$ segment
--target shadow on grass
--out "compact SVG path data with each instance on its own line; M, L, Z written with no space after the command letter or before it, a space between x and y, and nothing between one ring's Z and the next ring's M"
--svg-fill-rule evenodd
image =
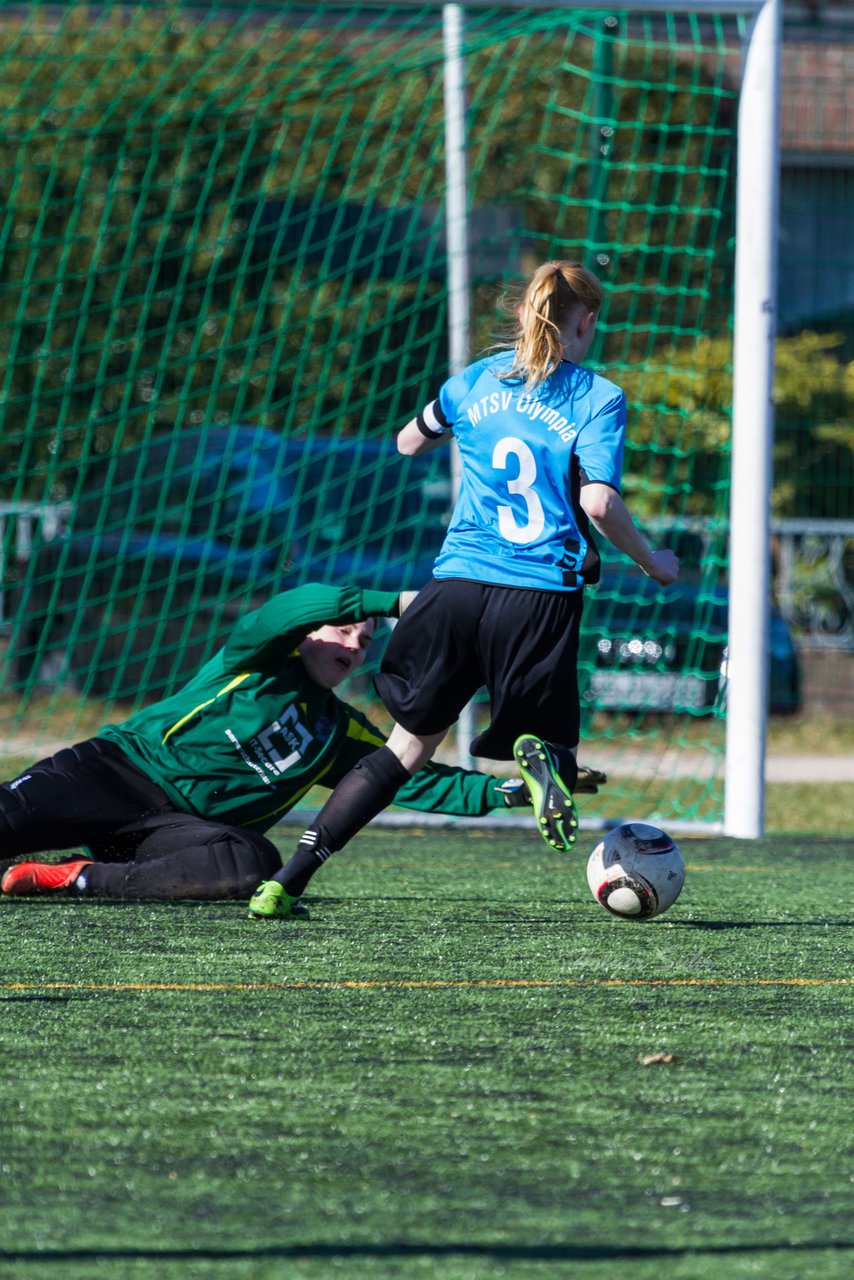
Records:
M52 911L58 907L79 912L83 917L106 910L112 913L137 912L143 907L168 913L207 912L214 920L240 918L245 901L232 899L108 899L67 897L63 895L0 899L0 911ZM761 929L851 929L854 919L756 919L744 920L686 919L668 914L666 923L670 929L695 932L742 931ZM491 917L502 922L506 919L531 924L562 924L574 904L562 904L556 914L531 906L496 907L494 898L479 896L455 897L454 921L458 924L479 923L480 916L462 914L461 908L484 905L489 908ZM417 895L387 895L381 901L375 898L367 900L373 910L406 906L413 903L423 904L424 898ZM334 909L339 906L351 907L353 900L326 896L319 898L307 896L302 900L312 909ZM613 927L613 917L598 914L575 922L580 927ZM645 921L624 920L623 924L657 928L665 916L662 912L657 919ZM322 915L313 919L314 925L339 930L345 927ZM407 917L397 916L399 924L407 923Z
M714 1256L736 1256L780 1251L805 1253L829 1250L842 1252L854 1248L854 1240L839 1241L784 1241L671 1248L631 1246L554 1244L508 1245L477 1243L422 1244L405 1242L351 1244L339 1243L269 1246L256 1248L136 1249L0 1250L0 1261L13 1262L37 1261L42 1264L81 1261L118 1261L122 1260L181 1261L205 1260L230 1261L270 1258L293 1259L334 1258L447 1258L458 1256L493 1258L498 1261L585 1260L647 1259Z
M2 1001L3 1005L17 1002L26 1003L49 1002L69 1003L77 999L76 995L43 995L29 994L25 995L2 996Z
M854 925L854 919L836 920L819 919L807 920L752 920L748 921L736 920L683 920L675 919L669 921L672 928L680 928L688 930L715 931L745 930L771 928L778 929L792 928L805 929L811 928L824 930L836 928L849 929Z

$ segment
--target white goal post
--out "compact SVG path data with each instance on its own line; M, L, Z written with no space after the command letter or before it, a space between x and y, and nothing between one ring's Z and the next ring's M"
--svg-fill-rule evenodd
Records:
M779 80L782 0L586 0L582 3L555 4L554 0L525 0L525 8L625 11L633 13L736 14L751 18L745 46L738 121L732 435L729 579L729 639L724 833L751 839L764 831L764 782L767 717L771 494L772 475L774 343L776 331L779 162ZM466 258L465 121L465 82L460 49L465 7L479 7L478 0L469 0L469 6L443 5L446 66L447 226L449 255L449 356L452 369L463 366L469 355L468 272ZM489 0L489 8L517 7L512 0ZM466 759L469 740L463 725L461 756Z

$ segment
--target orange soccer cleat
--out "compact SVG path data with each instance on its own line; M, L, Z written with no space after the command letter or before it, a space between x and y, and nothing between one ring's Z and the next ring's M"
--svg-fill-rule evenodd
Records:
M74 882L84 869L92 864L92 859L75 859L58 864L25 862L10 867L3 876L0 888L5 895L31 895L65 891L71 888Z

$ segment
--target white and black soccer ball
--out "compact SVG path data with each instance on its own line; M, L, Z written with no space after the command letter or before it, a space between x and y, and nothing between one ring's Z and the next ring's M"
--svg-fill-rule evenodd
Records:
M587 868L588 885L596 901L608 911L621 918L639 920L649 919L666 911L676 901L684 885L685 869L682 854L672 838L660 829L646 824L634 822L622 825L608 832L589 857Z

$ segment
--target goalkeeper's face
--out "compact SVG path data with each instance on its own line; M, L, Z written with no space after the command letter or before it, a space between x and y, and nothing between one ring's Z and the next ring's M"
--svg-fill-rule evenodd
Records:
M362 622L342 626L326 625L310 633L298 647L303 664L312 680L323 688L332 689L364 663L366 652L374 635L375 623L372 618Z

